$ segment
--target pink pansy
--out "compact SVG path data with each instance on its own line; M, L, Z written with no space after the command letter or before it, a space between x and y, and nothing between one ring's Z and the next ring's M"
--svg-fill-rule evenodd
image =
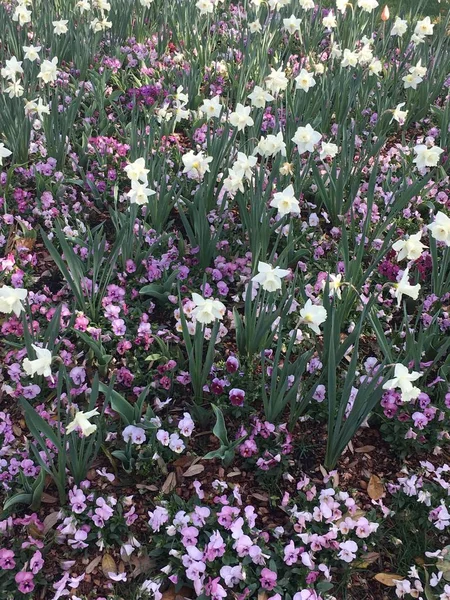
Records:
M14 556L15 556L13 551L12 550L4 549L0 549L0 568L6 570L10 570L14 569L15 565Z
M270 591L276 586L277 580L277 573L267 568L263 568L261 572L260 579L260 583L262 588Z
M32 573L24 571L19 571L15 576L15 580L18 586L19 591L25 594L31 593L34 589L34 583L33 581L34 577Z
M347 540L349 541L339 543L339 547L341 550L338 555L340 559L348 563L353 561L356 557L356 553L358 549L357 543L351 540Z
M192 527L185 527L181 530L182 538L182 543L185 547L190 546L194 546L197 544L197 540L199 533L198 528Z
M196 506L193 513L191 513L191 519L194 525L201 527L205 525L207 519L211 513L210 509L206 507Z
M167 522L169 518L168 511L164 508L157 506L153 512L148 512L149 518L149 524L153 532L158 532L163 524Z
M284 561L289 567L297 562L300 551L299 549L295 548L294 542L291 540L288 545L284 548Z
M233 587L239 583L239 582L244 580L244 576L242 572L242 568L238 565L236 566L225 566L220 569L220 575L228 587Z
M234 544L233 547L236 551L238 555L241 559L249 554L249 549L252 547L253 543L250 537L246 535L242 535Z
M30 567L32 574L36 574L41 570L44 565L44 561L41 553L38 549L32 557L30 561Z

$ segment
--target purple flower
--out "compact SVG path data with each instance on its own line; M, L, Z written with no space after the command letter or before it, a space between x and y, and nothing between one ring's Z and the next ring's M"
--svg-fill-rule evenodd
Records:
M263 568L261 572L260 581L262 588L270 591L276 586L277 578L277 574L273 571L267 568Z
M241 389L237 388L233 388L229 393L229 397L230 401L233 406L238 406L240 407L244 405L245 395L245 391Z
M33 574L37 574L42 568L44 565L44 561L41 553L38 549L32 557L30 561L30 568Z
M19 571L15 576L15 580L18 585L19 591L25 594L32 592L34 590L33 573L24 571Z
M4 549L0 549L0 568L2 569L9 570L14 569L15 565L14 556L15 556L13 551L3 548Z
M229 356L231 357L228 357L225 365L228 373L236 373L239 368L239 362L237 358L233 356Z
M122 435L124 441L128 443L130 440L134 444L140 445L146 442L146 437L144 429L137 427L133 425L129 425L123 430Z

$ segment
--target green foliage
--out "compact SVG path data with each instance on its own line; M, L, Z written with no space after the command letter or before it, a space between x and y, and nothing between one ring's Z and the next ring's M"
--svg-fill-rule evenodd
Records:
M220 442L220 447L216 450L211 451L202 458L207 459L213 459L217 458L220 459L225 467L229 466L233 462L236 448L245 440L246 436L240 438L231 443L229 439L223 414L219 407L213 404L210 404L213 410L216 418L216 422L213 429L213 434L217 437Z

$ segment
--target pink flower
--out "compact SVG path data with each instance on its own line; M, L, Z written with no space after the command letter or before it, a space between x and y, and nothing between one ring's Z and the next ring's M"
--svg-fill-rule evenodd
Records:
M182 540L182 544L186 547L190 546L194 546L197 544L197 540L199 533L198 528L190 526L192 527L184 527L181 531L182 536L183 536Z
M240 407L244 405L245 395L245 391L241 389L237 388L234 388L230 390L229 394L229 398L232 405Z
M15 556L13 551L12 550L4 549L0 549L0 568L2 569L9 570L14 569L15 565L14 556Z
M294 542L291 540L289 544L284 548L284 561L289 567L297 562L300 551L299 549L295 548Z
M339 544L341 550L338 555L339 558L344 561L349 563L353 561L356 557L356 552L358 548L357 544L354 541L350 540L349 541L343 542Z
M270 591L276 586L277 578L277 574L273 571L267 568L263 568L261 572L260 581L262 588Z
M44 565L44 561L41 553L38 549L34 554L30 561L30 568L33 574L37 574L42 568Z
M18 585L19 591L25 594L34 591L33 575L31 572L19 571L15 576L15 580Z
M236 551L239 557L242 558L249 554L249 549L252 547L253 543L250 537L246 535L243 535L236 541L233 547Z
M294 595L293 600L321 600L321 596L317 595L317 594L314 590L310 589L304 589Z
M242 572L242 568L238 565L236 566L225 566L220 569L220 575L224 580L226 585L232 588L245 578Z
M151 512L149 510L148 514L150 518L149 523L150 526L154 532L159 531L162 525L168 521L169 516L168 511L164 508L160 507L156 507L155 511Z

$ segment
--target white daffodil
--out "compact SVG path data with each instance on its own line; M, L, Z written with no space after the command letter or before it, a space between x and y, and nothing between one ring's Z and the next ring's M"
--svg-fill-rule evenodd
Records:
M199 110L209 119L214 117L216 118L220 117L221 112L223 107L220 101L220 96L216 95L211 99L205 99L202 105Z
M282 136L282 132L280 132L276 135L270 134L266 137L262 137L259 142L255 150L256 152L265 157L274 156L280 152L282 156L286 156L286 145L284 141Z
M273 96L268 92L259 86L256 85L252 93L247 96L251 101L252 106L259 108L265 108L267 102L274 100L274 96Z
M329 295L332 296L336 295L340 300L341 298L342 276L342 274L329 274L328 278L329 288ZM326 286L326 279L322 283L322 289L324 290Z
M416 90L418 85L423 81L423 78L419 76L412 73L408 73L406 76L402 77L402 81L404 82L404 88L407 89L412 88L410 89Z
M434 222L428 225L427 227L431 234L434 239L440 242L444 242L448 246L450 246L450 218L442 212L440 211L436 214Z
M5 285L0 288L0 312L7 314L14 313L18 317L24 309L23 302L26 299L28 292L26 289L10 287Z
M91 6L88 0L79 0L76 5L76 6L80 11L81 13L88 12L91 10Z
M212 14L214 9L214 3L210 0L198 0L198 1L195 6L199 9L201 15L210 14Z
M368 67L369 73L371 75L379 75L381 72L383 67L381 61L377 59L374 58L370 63Z
M216 319L221 320L226 312L226 308L224 304L218 300L216 300L209 298L204 298L200 295L193 292L192 297L195 307L192 312L192 316L201 324L208 324L214 322Z
M332 29L337 27L337 21L336 17L333 12L333 11L330 10L326 16L322 19L322 23L325 28L328 29Z
M397 260L400 261L406 258L409 260L417 260L421 255L423 251L426 247L420 240L422 235L422 231L419 232L410 236L403 240L399 240L392 245L393 249L398 253Z
M393 120L397 121L401 126L405 122L407 115L409 111L407 110L403 111L401 110L404 105L405 107L406 102L402 102L397 105L396 108L392 110L393 115L392 120Z
M292 184L291 184L281 192L275 193L273 198L270 203L271 207L277 208L279 217L282 217L288 214L300 214L300 209L299 202L295 195L294 189Z
M133 204L143 205L147 204L149 197L155 195L155 191L147 187L147 184L143 184L139 182L134 180L132 184L131 190L126 194L130 199L130 203Z
M318 132L313 129L310 124L305 125L298 128L292 140L296 144L298 149L298 153L301 154L307 151L312 153L314 150L314 145L318 143L323 136Z
M262 31L262 26L258 18L257 20L248 23L248 25L250 33L258 33Z
M292 35L295 33L300 31L301 18L296 18L293 14L287 19L283 19L283 29Z
M325 308L321 305L316 305L312 303L311 299L308 299L304 306L300 311L300 316L304 324L308 325L316 334L320 334L319 326L326 321L327 317L327 312Z
M432 35L434 26L431 22L429 15L422 20L419 20L416 25L414 33L419 36L423 36Z
M260 261L257 266L258 270L258 274L253 277L252 281L259 283L265 291L274 292L282 288L282 284L281 280L288 275L291 271L277 267L272 267L272 265Z
M413 386L412 383L421 377L421 373L413 371L410 373L404 365L399 363L395 365L394 372L394 378L388 381L383 385L383 389L390 390L399 388L401 391L401 398L403 402L409 402L417 398L422 391L418 388Z
M50 351L46 348L41 348L32 343L32 347L36 353L37 359L33 360L30 360L27 358L24 359L22 365L24 370L27 375L32 376L37 375L41 375L45 377L52 377L51 371L52 355Z
M400 306L403 294L412 298L412 299L417 300L421 288L420 284L410 285L409 280L409 268L406 268L402 275L401 279L398 283L394 285L395 289L394 295L397 300L397 306Z
M57 70L58 58L54 57L51 61L47 60L43 61L38 77L45 83L52 83L56 81L57 77Z
M421 65L421 61L420 59L416 65L409 68L409 73L415 76L422 78L426 75L427 69L427 68Z
M299 3L302 9L307 10L313 9L315 7L315 3L314 0L299 0Z
M76 430L80 431L84 437L88 437L97 430L97 425L90 423L89 419L100 414L97 408L87 412L77 411L73 420L66 428L66 433L69 434Z
M357 5L360 8L364 11L370 13L376 8L379 4L377 0L358 0Z
M326 142L322 142L321 149L319 155L320 159L323 160L326 158L334 158L337 154L339 149L337 145L333 143L329 142L325 143Z
M248 156L244 153L238 152L237 158L233 166L233 170L236 174L240 174L248 180L250 181L252 179L253 173L252 169L256 166L257 162L257 158L254 156Z
M149 170L145 168L145 158L139 158L133 162L128 164L124 169L125 173L126 173L128 178L132 181L140 181L143 183L147 183L147 177Z
M271 73L267 76L266 81L266 86L269 91L276 94L286 89L288 84L288 80L284 72L283 67L280 67L276 70L271 67Z
M393 36L397 36L402 37L406 32L408 28L408 24L406 20L401 19L400 17L396 17L393 28L392 27L391 34Z
M316 81L313 76L314 75L310 73L305 69L301 69L300 73L299 73L295 79L296 85L296 89L300 89L306 92L310 89L316 85Z
M202 180L206 172L210 172L209 164L213 159L213 157L207 156L201 151L196 154L192 150L187 153L183 155L182 160L184 167L183 173L187 174L188 178L193 179Z
M52 23L54 28L53 33L58 36L67 33L68 29L67 24L68 24L68 20L59 20L57 21L53 21Z
M5 61L5 66L1 70L1 75L5 78L13 81L16 79L16 75L20 75L23 74L22 61L18 61L16 57L13 55L10 59Z
M444 150L437 146L428 147L423 144L419 144L414 147L414 151L416 155L413 161L417 166L418 170L428 167L434 167L438 164L440 157Z
M21 83L19 79L15 81L10 81L4 90L9 96L11 98L18 98L24 95L24 88Z
M353 67L357 66L358 62L358 55L356 52L349 50L351 49L346 48L343 52L341 66L344 67Z
M237 128L239 132L243 130L248 126L252 126L254 123L253 119L250 117L251 107L242 105L241 103L237 103L236 110L229 115L229 121L232 126Z
M4 143L0 143L0 166L3 165L3 158L5 158L9 157L12 153L9 149L5 147Z
M238 191L244 192L245 191L242 173L235 171L233 167L232 169L229 169L228 176L223 181L223 185L225 190L231 194L234 194Z
M28 10L25 4L18 4L15 9L12 19L17 22L22 26L27 23L31 22L31 16L32 14L30 10Z
M41 46L35 46L31 45L29 46L24 46L22 47L24 54L24 59L28 60L32 62L36 61L39 57L39 53L41 49Z

